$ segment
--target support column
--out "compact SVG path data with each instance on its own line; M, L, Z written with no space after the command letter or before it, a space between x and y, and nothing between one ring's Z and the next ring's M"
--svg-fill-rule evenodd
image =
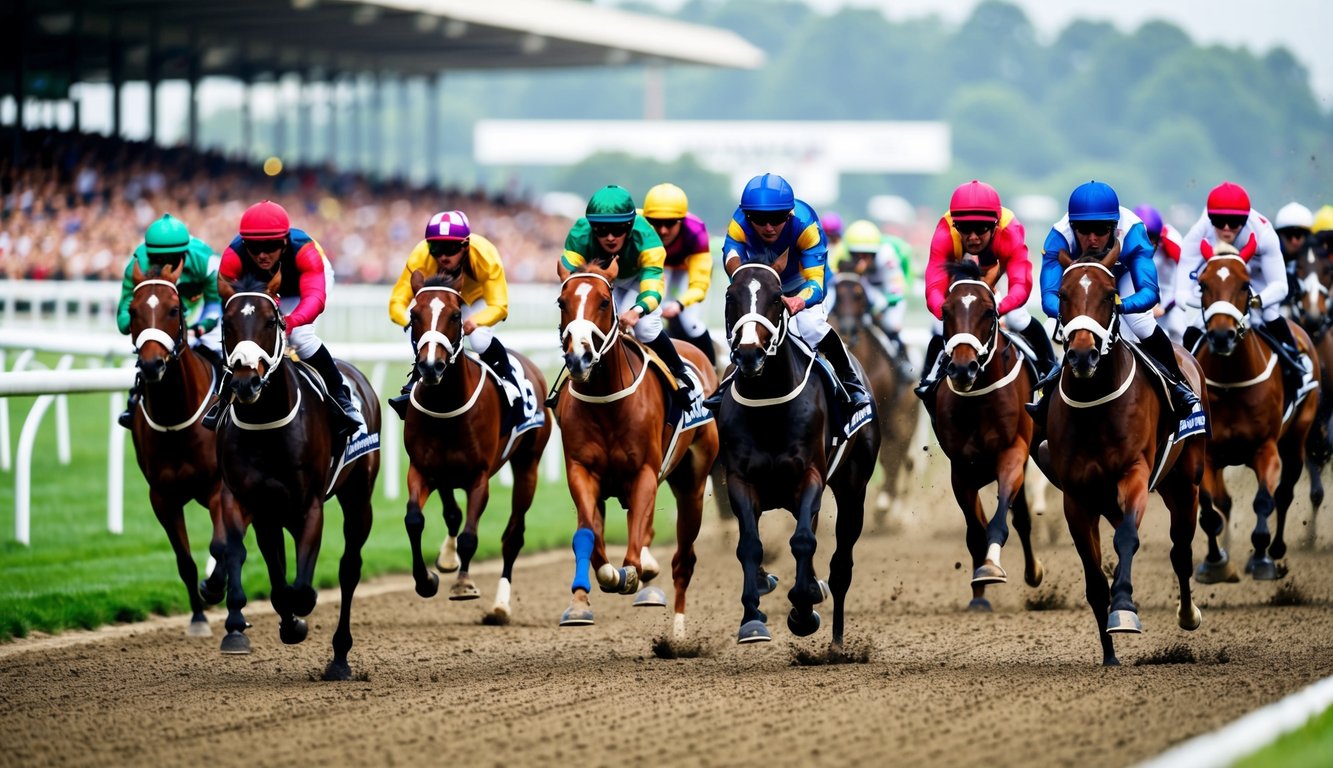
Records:
M326 110L327 126L327 141L326 158L328 163L335 168L340 166L338 155L338 133L337 129L339 118L339 76L335 71L330 71L326 74L327 90L326 96L327 106Z
M79 134L82 130L81 113L81 105L80 100L73 97L72 92L76 85L80 84L82 76L82 52L85 15L82 2L75 4L74 13L74 20L67 54L69 61L69 88L71 92L67 96L72 108L72 131ZM80 86L80 97L83 90Z
M283 76L279 73L275 73L273 97L274 105L273 141L274 143L273 154L284 159L284 165L288 162L285 156L287 125L285 113L280 106L282 100L280 95L283 85Z
M412 159L409 148L415 145L412 139L412 121L407 118L411 113L411 81L408 76L400 74L398 79L399 91L399 106L397 113L399 139L397 149L398 177L407 180L411 172Z
M187 81L188 85L187 106L188 111L187 124L187 142L192 149L199 150L199 142L198 88L201 68L199 50L199 39L197 27L192 25L189 30L188 41L188 48Z
M307 68L304 64L296 68L295 75L297 91L296 105L296 127L297 135L296 142L297 146L293 154L293 160L299 159L302 164L309 164L312 157L311 139L312 97Z
M30 22L27 14L25 0L18 0L14 9L15 15L11 20L10 29L17 33L11 37L12 53L14 59L15 87L14 91L15 107L15 122L13 134L13 158L16 166L22 162L23 137L25 129L25 84L26 74L24 41L26 37L27 26Z
M113 14L110 27L109 36L110 60L109 65L112 90L112 119L111 136L117 138L121 137L122 127L122 88L124 81L124 48L120 35L119 14Z
M157 122L158 118L158 91L160 83L159 18L155 8L150 14L148 38L148 51L147 62L149 142L155 146L158 142Z

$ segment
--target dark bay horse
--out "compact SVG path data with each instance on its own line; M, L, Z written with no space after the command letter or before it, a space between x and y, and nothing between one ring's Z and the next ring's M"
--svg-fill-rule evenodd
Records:
M1294 318L1308 334L1318 355L1320 389L1315 419L1306 441L1306 466L1310 483L1310 495L1313 508L1305 539L1306 546L1313 546L1317 537L1316 521L1324 496L1322 476L1323 469L1333 457L1333 353L1333 306L1329 294L1333 287L1333 261L1323 249L1311 245L1293 259L1298 290L1288 296Z
M950 286L943 308L944 350L949 359L942 385L936 388L933 424L937 440L951 463L951 485L967 524L966 540L974 568L971 579L973 595L969 609L988 611L991 607L985 596L986 584L1007 583L1007 575L1000 564L1000 553L1009 536L1008 516L1011 509L1024 554L1024 580L1030 587L1040 586L1044 569L1031 548L1031 520L1024 485L1034 421L1023 406L1032 398L1033 375L1017 350L1001 330L995 294L975 263L965 261L949 264ZM991 482L997 483L998 499L994 515L988 520L978 492Z
M673 382L665 383L650 372L646 348L620 331L612 289L619 268L615 259L606 270L591 262L579 271L565 274L559 297L561 345L569 376L561 391L555 413L560 425L569 489L577 511L578 527L573 538L575 574L570 605L561 618L561 626L593 624L587 573L590 563L602 591L631 594L657 574L658 566L648 549L653 539L653 521L658 485L665 478L677 502L677 544L671 567L675 592L673 634L677 639L685 636L686 593L697 561L693 545L699 531L707 478L718 452L718 431L713 419L678 434L665 417ZM613 567L607 559L603 534L606 499L617 498L628 515L628 545L622 568ZM697 373L705 395L717 389L717 376L701 351L687 343L675 342L682 359ZM662 605L662 597L649 597L650 586L636 600L636 605Z
M298 371L298 363L287 359L285 321L276 297L281 277L278 273L267 283L246 276L234 283L219 278L219 294L223 301L223 350L232 378L231 391L236 400L218 427L218 457L226 487L253 523L256 539L269 572L272 605L280 618L279 633L283 643L294 644L304 641L309 630L303 618L313 611L318 597L312 579L322 540L325 500L335 494L342 509L344 549L339 567L341 600L338 624L332 639L334 655L324 672L325 680L347 680L352 676L346 657L353 643L350 627L352 599L361 574L361 551L374 521L370 497L379 468L379 450L373 450L343 464L343 444L335 439L327 411L326 394L314 383L320 377ZM377 438L381 421L377 395L359 370L339 360L342 372L360 402L368 434L353 436L353 447L367 438ZM292 535L295 546L295 579L288 585L284 529Z
M881 488L876 498L877 520L882 523L894 498L898 497L914 465L912 443L920 417L921 409L913 392L910 380L905 379L890 353L887 339L872 317L869 298L859 275L855 273L839 273L834 284L835 300L832 319L843 341L862 366L875 401L878 424L881 438L879 456L882 478Z
M1245 569L1258 580L1274 580L1282 576L1275 561L1285 557L1284 529L1295 486L1305 460L1306 441L1318 408L1318 394L1312 393L1285 414L1284 386L1276 353L1249 326L1252 293L1247 262L1240 256L1218 250L1199 271L1206 339L1195 353L1207 379L1210 407L1215 418L1205 464L1201 501L1201 524L1208 537L1209 551L1196 576L1202 584L1238 579L1226 549L1232 502L1222 474L1226 466L1246 465L1255 473L1258 489L1253 504L1257 520L1250 539L1255 549ZM1317 354L1304 330L1293 324L1292 333L1301 349L1318 366ZM1269 517L1276 511L1276 530L1269 532ZM1318 481L1311 481L1312 496Z
M874 470L880 439L878 425L873 418L848 438L831 416L831 395L819 380L814 352L800 340L792 338L779 275L786 261L784 256L772 267L754 262L736 267L726 292L725 311L736 380L719 406L718 419L730 504L740 526L737 553L744 574L741 601L743 610L738 643L763 642L771 639L760 604L761 594L776 582L762 572L763 547L757 524L763 511L785 507L797 521L789 546L796 563L795 580L787 595L792 606L786 622L794 635L806 637L820 629L821 617L813 608L831 593L833 600L832 645L840 648L844 634L844 600L851 583L854 546L862 531L866 488ZM836 546L830 561L827 585L817 578L813 561L817 543L816 530L825 486L832 489L837 503Z
M432 492L439 490L449 537L445 545L456 541L457 562L444 562L446 569L459 571L450 591L450 600L476 599L481 594L467 572L477 548L477 526L489 498L489 479L507 462L513 470L514 484L510 517L502 538L503 570L488 620L503 624L509 617L513 565L524 542L525 515L533 500L541 458L551 434L552 422L548 413L544 425L527 431L513 439L504 422L505 392L493 373L476 358L463 353L462 297L451 279L438 275L427 280L419 270L410 278L415 297L408 310L413 338L418 340L416 367L420 378L410 396L403 438L409 461L406 527L413 554L413 574L418 594L428 598L438 591L439 577L426 567L420 546L425 522L422 510ZM517 353L512 353L538 394L546 392L546 380L531 361ZM453 491L463 489L466 496L466 523L459 532L463 517Z
M1047 415L1046 441L1038 452L1039 465L1064 493L1065 519L1083 564L1087 599L1097 621L1104 665L1118 665L1111 634L1142 632L1132 591L1131 565L1139 546L1139 530L1151 490L1158 491L1170 513L1171 562L1179 587L1178 624L1185 630L1197 629L1203 618L1191 598L1192 543L1206 442L1203 432L1176 441L1178 426L1145 358L1120 336L1119 298L1113 268L1119 257L1118 243L1104 256L1087 255L1074 262L1062 252L1059 322L1063 325L1066 351ZM1100 520L1104 516L1113 528L1117 561L1110 588L1102 568ZM1176 356L1193 389L1203 393L1203 375L1196 361L1180 348Z
M186 311L176 285L180 272L169 265L143 273L136 260L133 271L134 290L129 307L130 325L143 393L133 417L131 432L139 466L149 487L150 503L159 522L166 532L176 558L178 572L186 588L192 612L188 635L204 637L212 635L203 609L220 601L226 591L229 611L221 649L224 654L248 653L251 645L243 633L248 626L241 610L246 601L239 572L245 557L244 536L246 523L228 497L225 507L217 458L215 434L200 425L202 414L212 401L216 377L212 364L193 350L187 340ZM207 508L214 528L208 551L217 563L214 571L201 583L190 549L184 507L192 500Z

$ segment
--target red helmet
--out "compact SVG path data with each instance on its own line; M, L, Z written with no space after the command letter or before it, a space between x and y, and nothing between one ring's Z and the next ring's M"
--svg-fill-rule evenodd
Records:
M956 188L951 197L949 208L953 221L999 221L1001 214L1001 201L998 192L990 185L975 179Z
M1241 186L1225 180L1223 183L1211 190L1207 198L1207 214L1212 215L1248 215L1251 210L1251 202L1246 190Z
M290 219L284 208L275 202L265 200L249 207L243 214L240 221L239 234L243 239L276 239L288 236L290 229Z

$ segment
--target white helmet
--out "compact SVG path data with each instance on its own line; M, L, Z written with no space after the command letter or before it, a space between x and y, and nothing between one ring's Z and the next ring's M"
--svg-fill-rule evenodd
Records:
M1274 221L1274 228L1279 230L1287 228L1295 228L1312 229L1314 224L1314 216L1308 208L1296 202L1291 202L1279 210Z

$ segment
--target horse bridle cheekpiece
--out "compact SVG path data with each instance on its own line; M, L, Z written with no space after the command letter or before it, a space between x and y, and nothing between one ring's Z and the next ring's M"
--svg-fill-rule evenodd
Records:
M1113 311L1110 327L1106 327L1087 314L1080 315L1061 325L1062 332L1065 339L1069 339L1071 334L1080 330L1086 330L1092 333L1100 342L1098 350L1101 355L1108 355L1114 341L1119 335L1120 315L1118 311ZM1114 284L1114 274L1109 268L1098 262L1083 262L1070 265L1066 271L1081 268L1092 268L1099 269L1112 278ZM1085 276L1080 282L1087 281Z
M979 370L984 371L993 358L998 345L999 323L998 311L995 316L989 340L985 343L971 333L958 333L951 336L945 343L944 350L945 355L951 355L955 348L962 345L970 346L976 350L977 356L981 361ZM976 285L984 288L994 298L993 289L985 281L970 279L962 279L954 282L950 287L950 292L960 285Z
M258 370L260 361L268 363L268 370L261 375L260 382L262 388L277 369L285 356L286 346L286 322L278 303L272 296L261 292L239 292L232 295L227 301L227 306L241 297L258 297L267 301L273 306L278 322L278 330L272 353L267 352L251 339L243 339L226 355L225 366L228 374L232 373L236 367L248 367ZM246 307L240 310L244 315L254 312L252 308Z
M775 326L757 307L759 285L757 281L752 281L750 285L750 304L749 311L742 315L733 323L729 337L729 345L734 351L739 343L758 343L758 336L754 324L761 325L770 332L770 341L764 349L765 357L771 357L776 353L790 329L787 321ZM747 268L760 269L772 274L781 287L781 277L771 266L756 262L752 262L741 265L735 269L731 277L731 283L736 284L738 273Z
M1236 307L1234 303L1224 300L1217 300L1203 310L1203 321L1206 325L1212 317L1219 314L1233 318L1237 323L1237 338L1243 337L1249 329L1249 311ZM1215 255L1208 259L1209 264L1226 260L1236 260L1243 265L1247 262L1239 255ZM1222 266L1218 271L1225 272L1228 267ZM1220 276L1225 280L1230 275L1224 274ZM1253 292L1249 289L1248 293L1252 298Z
M605 353L609 351L619 335L618 329L614 321L611 332L604 331L595 323L582 315L592 285L576 288L576 294L580 300L577 316L566 324L561 333L562 346L568 338L576 344L585 344L592 349L593 358L592 362L595 366ZM611 282L603 275L587 272L578 272L570 275L562 284L562 293L565 284L577 279L598 279L607 286L608 290L612 290Z
M147 341L156 341L171 350L170 355L172 359L178 358L180 350L184 344L184 322L182 321L176 337L172 337L164 331L156 327L145 328L134 340L134 346L136 354ZM133 288L135 293L145 286L156 285L166 286L179 295L179 290L175 283L167 280L157 279L149 279L141 282ZM157 303L156 297L149 297L148 302L150 307L156 307Z
M422 344L436 344L442 346L446 352L448 365L453 365L463 348L461 340L456 346L444 333L434 330L444 305L436 298L428 305L431 311L430 329L423 332L417 340L418 350ZM461 303L461 293L456 289L445 286L428 286L420 289L414 298L410 309L422 303L420 300L421 294L427 291L439 291L453 294L459 297Z

